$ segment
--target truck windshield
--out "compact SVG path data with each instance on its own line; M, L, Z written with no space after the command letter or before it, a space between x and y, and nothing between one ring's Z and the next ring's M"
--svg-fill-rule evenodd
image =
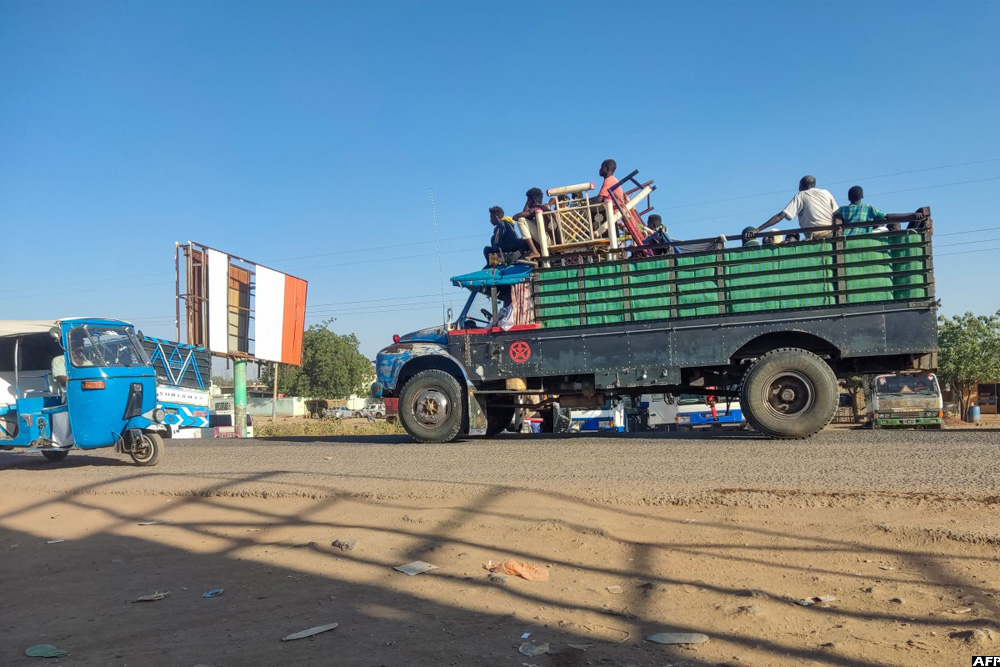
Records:
M875 384L875 392L879 395L914 395L937 396L939 391L936 379L930 374L915 375L879 376Z
M470 296L458 319L455 323L456 328L462 329L486 328L491 318L486 317L481 311L485 310L491 313L492 309L491 299L488 295L478 291L470 292Z
M131 328L127 327L81 325L72 329L68 334L70 359L73 367L126 367L149 365L149 360Z
M700 395L687 394L683 394L678 397L677 402L678 405L695 405L705 403L705 397Z

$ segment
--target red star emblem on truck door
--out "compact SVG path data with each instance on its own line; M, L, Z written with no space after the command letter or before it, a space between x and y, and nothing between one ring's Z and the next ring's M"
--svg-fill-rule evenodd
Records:
M520 364L525 362L531 357L531 349L529 344L525 341L521 341L519 340L512 343L509 349L509 356L514 362Z

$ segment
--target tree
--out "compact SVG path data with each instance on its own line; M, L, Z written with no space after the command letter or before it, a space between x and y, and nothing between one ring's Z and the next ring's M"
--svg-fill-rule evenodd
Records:
M939 317L939 353L938 374L940 379L949 384L958 395L962 413L966 415L979 383L996 381L1000 376L1000 311L991 316L976 316L969 312L951 318Z
M286 395L322 398L344 398L356 393L365 393L372 379L372 362L358 351L359 341L354 334L336 334L329 327L333 320L328 320L322 323L310 326L304 332L301 366L281 365L278 377L278 391ZM269 367L261 377L261 381L268 384L273 382L272 371Z
M868 388L868 379L863 375L854 375L848 377L845 384L851 394L852 400L852 410L854 422L858 422L862 404L865 400L865 392Z

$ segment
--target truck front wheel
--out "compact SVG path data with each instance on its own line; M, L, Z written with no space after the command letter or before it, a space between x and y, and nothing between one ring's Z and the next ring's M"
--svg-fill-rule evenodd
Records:
M805 350L794 348L784 348L769 352L758 359L746 373L741 389L741 405L748 422L759 432L769 437L781 439L800 439L812 436L830 423L836 412L839 395L836 378L830 367L818 356Z
M456 438L462 426L463 416L463 407L461 387L453 376L440 370L427 370L416 374L406 382L399 396L399 416L404 429L417 441L429 443L448 442Z

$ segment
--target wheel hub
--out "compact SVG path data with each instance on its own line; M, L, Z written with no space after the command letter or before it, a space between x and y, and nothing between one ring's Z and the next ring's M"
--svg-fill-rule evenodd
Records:
M815 389L811 381L801 373L794 371L786 371L775 374L765 385L765 399L764 404L770 413L781 418L795 418L807 413L812 407L815 401Z
M421 424L428 427L438 426L446 420L450 412L450 403L447 396L441 391L434 389L425 389L415 398L414 415Z

